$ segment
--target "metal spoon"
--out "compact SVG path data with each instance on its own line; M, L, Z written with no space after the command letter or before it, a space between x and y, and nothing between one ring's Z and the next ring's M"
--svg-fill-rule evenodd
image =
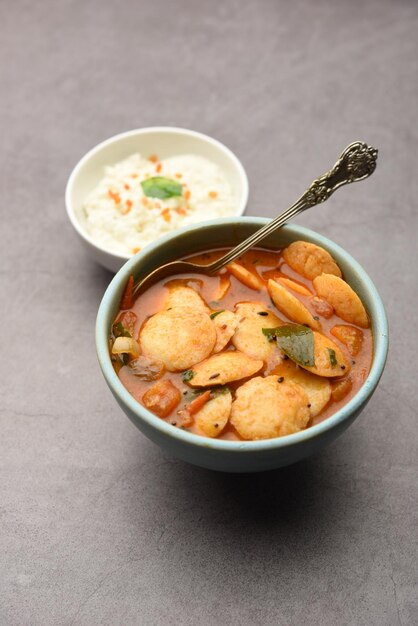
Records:
M217 260L207 265L202 265L186 261L176 261L165 264L156 269L135 284L133 292L135 296L157 281L168 276L181 273L193 273L214 274L222 268L244 253L296 215L309 208L326 201L338 188L346 184L362 180L370 176L375 171L378 150L362 142L356 141L347 146L332 169L319 178L315 179L311 185L297 201L277 217L227 253Z

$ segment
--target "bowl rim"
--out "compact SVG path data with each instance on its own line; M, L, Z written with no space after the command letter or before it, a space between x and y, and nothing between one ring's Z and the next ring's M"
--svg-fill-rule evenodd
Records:
M95 145L86 153L78 161L71 172L66 185L65 192L65 206L68 217L73 227L80 236L88 243L95 248L105 253L123 261L127 261L132 258L132 255L125 255L115 252L96 242L85 230L77 217L71 198L75 186L80 172L86 163L95 155L108 146L119 142L119 141L131 136L140 136L153 133L164 133L176 135L189 136L199 139L214 146L224 153L230 159L237 171L239 177L242 196L241 202L237 207L237 211L236 216L241 216L245 211L248 203L249 191L249 182L246 172L242 163L233 151L220 141L206 134L193 130L181 127L161 126L153 126L129 130L112 136ZM177 233L179 229L172 231Z
M108 310L112 305L115 293L126 280L141 259L142 254L150 254L154 249L165 245L178 234L167 234L148 246L125 264L111 281L103 296L98 312L96 323L96 346L99 363L106 381L113 393L136 417L164 436L171 437L185 444L222 451L237 452L253 452L278 449L300 444L314 439L339 426L357 412L369 399L376 387L383 372L387 357L389 339L387 318L384 306L378 291L369 276L358 262L340 246L319 233L305 227L296 225L284 225L283 229L301 238L305 236L312 238L318 245L322 245L332 254L341 255L361 278L370 294L370 299L373 305L374 341L374 354L371 369L364 383L355 396L335 413L321 422L297 433L276 438L253 441L243 441L212 439L180 429L169 424L149 411L131 396L119 379L111 363L108 350L108 330L105 323ZM209 226L238 224L243 221L252 223L260 227L269 222L269 218L246 216L238 218L219 218L181 229L182 233Z

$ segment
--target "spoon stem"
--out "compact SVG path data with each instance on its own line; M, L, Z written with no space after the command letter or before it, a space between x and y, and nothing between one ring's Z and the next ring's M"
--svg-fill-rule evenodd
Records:
M311 207L326 201L340 186L365 179L372 174L376 166L377 150L363 142L353 142L343 151L332 169L319 178L315 179L311 185L297 201L277 217L215 262L206 267L206 272L215 273L238 257L298 214Z
M215 273L231 262L284 224L289 220L306 209L326 201L336 189L347 184L365 179L372 174L376 166L377 150L363 142L354 142L345 149L332 169L319 178L315 179L311 185L298 200L277 217L267 224L216 261L208 265L199 265L186 261L175 261L158 267L145 277L137 281L133 289L133 293L135 297L143 290L154 282L173 274L194 271L210 275Z
M289 220L309 207L304 203L300 199L276 218L257 231L243 242L227 253L210 266L211 273L215 273L251 248L278 228L285 224Z

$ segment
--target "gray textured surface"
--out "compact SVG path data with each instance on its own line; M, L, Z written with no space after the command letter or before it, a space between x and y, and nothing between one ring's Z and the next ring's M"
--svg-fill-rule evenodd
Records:
M417 433L416 352L417 268L418 6L414 0L279 1L167 2L160 0L133 2L4 2L0 4L1 233L1 306L2 322L0 471L1 559L0 624L5 625L186 624L277 625L321 624L408 625L417 623ZM286 205L354 139L364 139L380 148L380 165L371 180L337 193L332 201L298 219L343 245L364 265L384 297L392 326L390 358L381 385L362 416L346 434L321 455L284 470L257 476L218 475L171 460L138 433L113 402L96 364L93 329L97 307L110 275L87 259L67 223L63 207L63 189L72 166L87 149L115 132L153 124L181 125L212 134L238 152L248 172L252 192L248 212L272 216Z

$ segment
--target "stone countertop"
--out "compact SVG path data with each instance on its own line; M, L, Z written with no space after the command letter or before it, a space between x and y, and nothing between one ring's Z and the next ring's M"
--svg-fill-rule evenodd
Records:
M415 322L418 305L417 272L418 4L412 0L331 1L229 0L221 2L147 1L17 1L1 5L0 71L1 185L2 239L1 254L2 321L0 474L1 558L0 623L6 625L254 625L342 624L387 626L417 624L417 403ZM274 216L297 197L312 180L331 165L345 144L360 138L379 148L379 166L370 181L339 191L332 200L296 220L330 237L357 258L374 280L386 303L391 329L391 352L382 382L363 414L341 438L319 455L283 470L257 475L221 475L187 465L165 455L136 430L113 401L96 363L93 329L97 308L111 275L87 258L66 219L63 196L67 178L76 161L94 144L118 132L148 125L178 125L206 132L230 146L242 160L250 180L249 214Z

